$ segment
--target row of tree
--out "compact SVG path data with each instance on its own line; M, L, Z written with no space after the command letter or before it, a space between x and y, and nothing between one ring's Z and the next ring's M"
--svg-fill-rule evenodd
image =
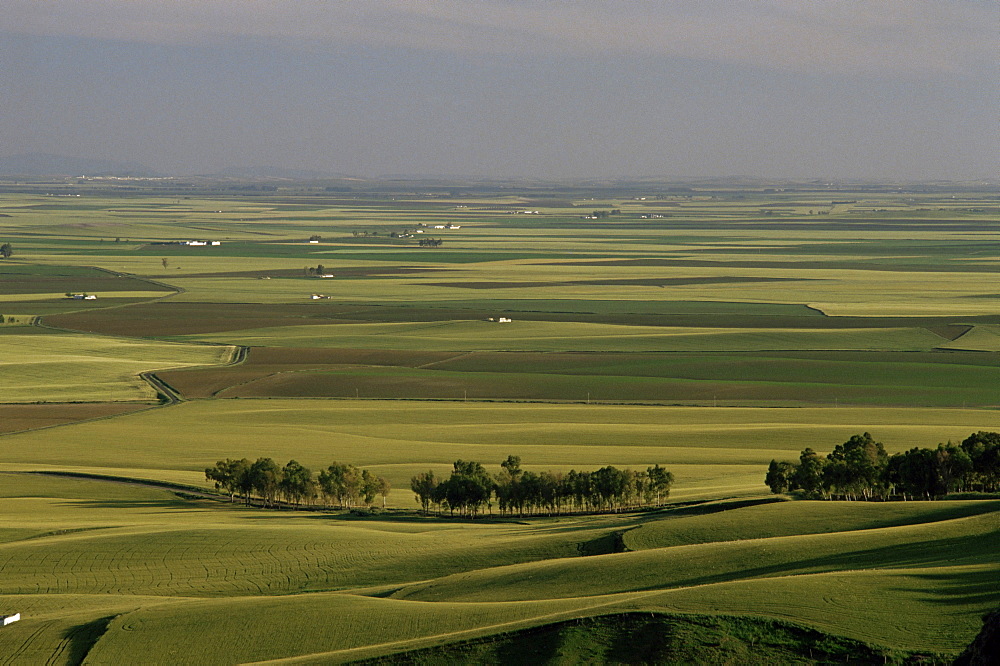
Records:
M452 514L474 517L485 510L492 512L494 498L501 514L506 515L556 514L570 512L615 511L659 505L667 498L674 479L673 474L658 465L641 472L607 466L592 472L535 472L523 470L519 456L510 456L500 464L500 473L492 475L478 462L458 460L453 465L453 471L447 479L439 479L431 470L411 478L411 489L424 512L448 510Z
M853 436L824 457L809 448L802 451L798 462L771 460L765 481L774 493L798 491L811 498L840 499L886 499L890 497L935 499L953 492L969 491L992 492L1000 491L1000 433L980 431L971 435L959 444L939 444L936 449L916 448L889 456L881 442L875 441L869 433Z
M252 463L247 458L221 460L205 470L206 479L215 483L216 490L223 490L229 494L232 502L238 497L248 506L255 497L265 506L273 507L282 501L294 506L305 504L314 505L320 501L324 504L344 508L372 505L380 495L384 508L386 497L391 487L387 480L364 469L359 469L352 465L334 463L315 476L310 470L293 459L282 468L273 459L261 457Z

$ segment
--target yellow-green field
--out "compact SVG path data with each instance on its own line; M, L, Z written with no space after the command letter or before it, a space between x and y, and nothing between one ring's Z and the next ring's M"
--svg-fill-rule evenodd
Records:
M233 348L226 346L193 345L137 340L127 340L86 335L36 333L23 335L10 333L3 336L0 350L0 402L149 401L156 399L156 391L137 375L143 372L179 367L225 363L232 356Z
M832 502L769 494L764 479L770 460L794 460L806 446L824 454L857 433L870 432L892 454L1000 429L1000 231L994 190L844 191L797 184L768 191L734 186L588 192L540 185L520 191L476 185L449 195L373 188L346 191L299 183L249 195L217 182L215 191L99 190L68 181L58 185L80 197L53 197L32 184L0 197L11 258L0 261L0 397L11 422L0 464L0 615L21 612L22 620L0 630L0 662L17 664L334 663L427 650L431 663L460 663L466 641L525 658L551 627L574 626L575 648L551 648L545 663L629 660L637 639L586 628L601 617L686 618L715 628L690 640L684 661L794 663L822 661L813 651L847 640L832 661L851 659L950 661L977 633L983 613L1000 605L1000 499L969 494L935 502ZM532 473L662 466L676 476L667 506L635 513L502 517L495 505L473 520L418 513L410 478L429 470L445 478L456 460L478 461L493 475L510 454ZM393 486L373 507L356 510L250 508L216 493L204 470L222 459L298 461L316 473L337 461L369 470ZM760 651L776 625L798 637L778 651ZM587 652L603 639L612 652Z
M667 351L859 350L887 351L930 350L943 341L939 336L920 328L807 330L795 329L727 329L675 327L630 326L568 322L545 322L515 321L500 323L485 321L450 321L452 322L379 324L342 324L239 331L205 336L190 336L189 339L212 342L226 342L255 346L330 347L358 349L385 349L447 351L606 351L629 352Z
M529 524L452 523L433 521L351 521L329 516L262 511L205 500L183 500L166 491L105 482L2 473L0 599L24 618L0 633L0 644L9 659L26 663L48 659L67 664L83 652L94 663L232 663L298 656L317 661L337 661L442 643L561 620L623 610L762 615L808 623L835 634L886 646L938 652L958 650L976 631L978 614L1000 600L995 590L985 594L980 582L1000 575L994 556L998 531L996 504L979 501L872 505L829 526L829 503L813 502L747 505L674 517L670 510L641 516L587 516L544 520ZM623 531L627 544L641 545L642 551L581 557L580 546Z
M673 496L683 500L760 493L770 459L794 459L805 446L824 452L856 433L870 430L894 453L947 440L959 441L975 430L1000 430L1000 413L977 410L883 409L840 408L806 409L701 408L604 405L297 400L189 401L173 407L75 425L64 430L66 437L53 438L47 431L7 436L11 446L2 466L11 469L58 469L175 480L204 485L203 469L219 459L268 456L282 464L293 458L316 471L337 460L376 470L392 482L391 503L401 507L416 507L407 485L411 476L429 468L446 475L454 459L475 459L495 469L510 454L521 456L528 469L594 469L610 464L643 469L657 463L673 470L678 477Z

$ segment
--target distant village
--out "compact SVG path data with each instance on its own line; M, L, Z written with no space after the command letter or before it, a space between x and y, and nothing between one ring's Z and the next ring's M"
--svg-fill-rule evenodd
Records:
M179 241L161 241L151 242L150 245L155 246L172 246L176 245L189 246L217 246L221 245L221 241L213 240L189 240L183 241L177 240Z

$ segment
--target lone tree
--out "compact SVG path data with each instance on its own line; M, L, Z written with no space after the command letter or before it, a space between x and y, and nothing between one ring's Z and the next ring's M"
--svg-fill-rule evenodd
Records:
M12 245L8 242L0 245L0 254L4 259L8 259L13 254Z

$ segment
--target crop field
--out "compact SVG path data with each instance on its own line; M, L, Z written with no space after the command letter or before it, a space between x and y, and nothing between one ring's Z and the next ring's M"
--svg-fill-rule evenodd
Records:
M75 401L104 402L151 401L156 399L156 392L137 375L141 372L181 366L225 363L232 356L233 348L225 346L184 345L153 341L127 340L78 334L65 334L33 331L21 334L10 332L3 334L0 349L0 376L4 380L0 389L0 400L7 403L26 402L71 402Z
M770 494L764 480L770 460L795 460L806 446L824 455L857 433L871 432L890 455L1000 429L1000 210L993 190L844 191L796 184L780 191L716 186L645 192L625 187L443 190L435 183L340 191L289 182L272 191L103 189L68 181L55 197L38 188L0 195L4 237L14 254L0 264L0 615L21 612L22 620L0 630L2 663L335 663L368 659L505 662L528 654L541 663L634 660L642 648L651 662L762 663L948 661L973 639L984 613L1000 605L1000 499L968 492L937 501L845 502ZM457 460L480 462L490 476L513 454L534 474L661 466L675 475L667 505L635 511L511 517L492 504L476 519L419 511L410 479L429 471L445 479ZM307 501L299 510L244 505L217 491L204 472L219 460L262 457L299 462L315 474L338 462L372 472L391 486L370 506L341 511Z

